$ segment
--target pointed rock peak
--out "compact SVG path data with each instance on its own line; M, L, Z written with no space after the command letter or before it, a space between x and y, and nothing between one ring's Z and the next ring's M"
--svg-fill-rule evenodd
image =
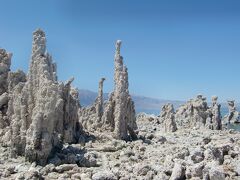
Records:
M40 55L44 55L46 51L46 36L44 31L40 29L37 29L37 30L33 32L33 43L32 52L33 56Z
M106 79L107 78L102 78L101 77L100 82L104 82Z
M8 53L5 49L1 49L0 47L0 63L6 64L6 65L10 66L11 64L12 53Z
M120 56L120 50L122 42L121 40L117 40L116 43L115 47L116 45L116 54L119 54Z
M235 100L227 100L228 103L235 103Z
M33 35L40 35L45 37L45 32L40 28L36 29L33 33Z
M218 98L219 97L215 95L213 96L212 97L212 102L217 102Z
M74 81L74 77L71 77L70 79L65 82L65 86L70 86L73 81Z

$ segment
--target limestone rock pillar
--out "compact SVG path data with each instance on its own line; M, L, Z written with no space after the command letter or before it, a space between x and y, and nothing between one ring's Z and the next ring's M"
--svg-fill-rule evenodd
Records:
M175 120L175 116L174 109L172 104L167 104L163 106L161 112L160 117L164 124L164 128L165 132L173 132L177 131L177 126Z

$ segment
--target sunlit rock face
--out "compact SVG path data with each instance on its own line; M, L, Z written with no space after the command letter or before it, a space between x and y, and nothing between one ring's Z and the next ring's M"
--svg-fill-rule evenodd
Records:
M160 118L163 123L165 132L175 132L177 130L177 126L175 120L175 115L174 108L172 104L167 104L163 106L161 111Z
M234 100L230 100L228 101L227 101L229 112L224 118L224 122L227 123L240 123L240 116L239 112L238 112L236 107L235 102Z
M7 83L8 76L9 71L10 73L11 60L12 54L7 52L6 50L2 49L0 49L0 95L4 94L3 93L7 92L8 88L8 81Z
M206 99L202 95L198 95L195 99L190 100L185 104L179 107L176 112L175 117L178 127L185 128L196 128L194 129L208 128L214 130L220 130L223 128L222 126L221 109L221 105L217 102L218 98L217 96L213 96L212 99L212 105L209 107L207 104Z
M2 135L6 133L5 132L3 129L9 124L7 116L7 111L9 98L8 87L8 75L10 71L11 61L12 54L7 52L5 49L0 49L0 123L1 133Z
M97 130L100 131L102 130L102 121L101 121L104 109L103 94L103 84L105 80L105 78L101 78L99 82L99 86L98 95L93 105L86 107L81 108L79 112L79 119L84 129L89 132L96 132Z
M190 100L185 104L181 106L177 109L176 114L175 116L178 127L182 127L186 128L193 127L198 129L200 128L204 128L211 111L207 104L206 99L206 98L201 95L199 95L195 98Z
M221 130L222 128L221 109L220 111L221 107L221 105L217 102L218 98L217 96L213 96L212 99L212 105L209 110L209 117L207 118L206 127L213 130Z
M123 64L123 58L120 54L121 41L119 39L116 43L116 47L114 63L115 64L114 77L114 89L113 93L110 94L108 102L106 104L102 120L106 128L109 129L114 132L114 137L117 139L127 139L128 137L128 131L130 131L137 128L136 121L134 104L129 93L128 86L129 88L128 77L128 71L127 67Z
M116 49L114 62L115 66L114 75L114 91L109 95L109 99L103 104L103 86L104 78L100 79L99 84L99 89L98 96L94 104L88 107L80 109L80 121L84 129L91 132L109 132L113 138L120 139L127 139L131 136L133 136L134 131L137 127L136 123L135 110L134 103L129 93L128 86L129 88L128 77L128 72L127 68L123 63L123 59L120 54L120 50L121 42L119 39L116 43Z
M56 68L56 64L52 62L52 58L46 51L46 39L45 34L42 30L38 29L33 34L32 54L31 58L29 71L27 77L25 75L22 71L18 71L15 73L9 73L9 81L6 85L9 89L7 117L9 121L5 135L2 139L3 142L11 146L11 156L24 155L27 160L31 161L35 161L39 164L46 164L48 159L54 151L61 148L63 142L71 143L77 141L80 132L78 118L79 102L77 90L71 87L72 80L65 83L66 84L57 82Z
M0 141L5 145L9 145L10 143L10 135L11 131L10 130L11 117L9 117L9 110L11 106L11 101L14 97L12 93L14 90L16 85L20 83L21 82L25 82L26 80L26 76L23 72L19 70L16 72L12 72L10 71L11 61L12 54L3 49L0 49Z

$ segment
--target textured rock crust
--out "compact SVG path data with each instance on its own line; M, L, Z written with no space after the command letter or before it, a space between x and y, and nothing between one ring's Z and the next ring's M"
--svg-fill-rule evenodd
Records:
M134 103L129 93L128 86L129 88L128 77L128 72L127 68L123 63L123 58L120 54L121 41L119 39L116 43L115 60L114 59L115 64L114 79L115 86L114 87L114 92L110 94L110 96L105 108L102 120L104 124L104 126L114 132L114 137L118 139L128 139L128 130L130 131L137 128L136 121Z
M103 104L103 86L104 78L101 79L99 83L99 91L98 96L95 102L92 106L80 110L80 121L83 125L84 129L91 132L99 131L102 132L107 132L111 133L114 138L119 139L124 139L126 140L130 138L135 138L135 134L134 131L137 127L136 122L134 102L133 102L129 93L128 86L129 86L128 79L128 74L127 67L123 63L123 58L120 54L120 50L121 42L119 39L116 43L115 61L114 82L114 90L109 96L108 101Z
M210 107L209 114L209 119L208 117L206 126L208 126L208 128L215 130L221 130L222 128L221 111L220 112L221 105L217 103L218 98L217 96L213 96L212 99L212 106Z
M7 116L7 111L9 98L8 91L8 83L9 85L8 78L9 75L8 75L10 71L11 61L12 54L7 52L3 49L0 49L0 122L1 134L5 134L4 133L3 129L9 124Z
M136 127L136 122L134 104L129 94L128 87L128 74L127 69L123 64L122 58L120 55L120 46L121 42L117 41L116 47L115 64L115 87L111 97L104 107L103 98L103 83L106 78L102 78L99 83L99 94L93 106L86 108L81 108L78 95L78 90L72 87L71 84L74 78L70 78L66 83L58 82L57 75L57 65L53 63L52 58L46 51L46 38L45 34L42 30L38 29L33 34L32 52L29 71L26 76L23 71L10 72L11 58L11 54L0 48L0 112L1 142L6 146L10 147L10 154L12 157L25 156L26 160L42 165L46 164L48 160L54 157L56 153L61 151L64 143L71 143L86 142L83 129L88 132L104 131L108 128L113 137L119 139L127 139L129 135L136 137L134 130Z
M220 111L221 105L217 103L218 96L213 96L212 99L212 106L208 107L206 100L202 95L198 95L195 99L190 100L185 104L179 107L176 112L175 117L178 127L187 128L193 128L197 129L204 128L208 128L217 130L221 130L222 128L222 124L221 113Z
M8 91L8 80L7 82L8 76L9 71L10 73L11 60L12 54L7 52L5 51L7 50L1 49L0 50L0 95L1 95L6 92Z
M64 84L57 82L56 68L56 64L52 63L52 58L46 51L46 40L45 33L39 29L33 33L32 53L29 71L27 77L22 71L18 71L15 73L9 73L6 84L3 91L8 87L8 106L7 115L8 123L5 123L5 135L2 139L3 143L9 145L11 148L11 155L15 157L19 155L25 156L26 159L30 161L35 161L39 164L45 165L48 159L57 149L61 148L63 142L70 143L77 142L80 131L79 127L78 116L79 102L77 90L71 87L71 80ZM10 60L10 55L5 53L3 60L7 65L6 68L9 72ZM2 102L6 98L2 96L1 97ZM7 73L7 70L3 71Z
M229 110L228 116L227 114L224 118L224 121L227 123L240 123L240 118L239 113L236 108L235 103L235 101L233 100L229 100L231 101L227 101Z
M85 107L80 110L80 121L82 124L85 130L89 131L90 132L94 132L97 130L99 130L100 132L102 125L102 118L104 109L103 94L103 84L105 80L105 78L101 78L99 82L99 85L98 96L95 101L95 102L92 106L88 107Z
M174 108L172 104L167 104L163 106L161 112L160 117L162 120L160 121L164 122L164 128L165 132L174 132L178 129L177 128L175 120L175 117Z

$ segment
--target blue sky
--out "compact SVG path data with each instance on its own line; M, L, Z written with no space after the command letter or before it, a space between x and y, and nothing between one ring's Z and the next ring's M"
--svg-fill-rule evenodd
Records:
M123 0L119 1L109 0L33 0L0 0L1 4L0 19L0 47L4 48L13 53L12 64L12 70L20 69L27 71L31 52L32 32L39 27L46 31L48 51L57 63L59 79L65 82L71 75L75 77L74 85L80 88L97 91L98 81L102 76L107 78L104 89L108 92L113 89L113 68L114 44L117 39L123 40L122 53L125 63L129 69L130 92L136 94L159 98L175 100L186 100L200 93L210 98L211 95L218 95L221 101L233 98L240 102L240 0L150 0Z

